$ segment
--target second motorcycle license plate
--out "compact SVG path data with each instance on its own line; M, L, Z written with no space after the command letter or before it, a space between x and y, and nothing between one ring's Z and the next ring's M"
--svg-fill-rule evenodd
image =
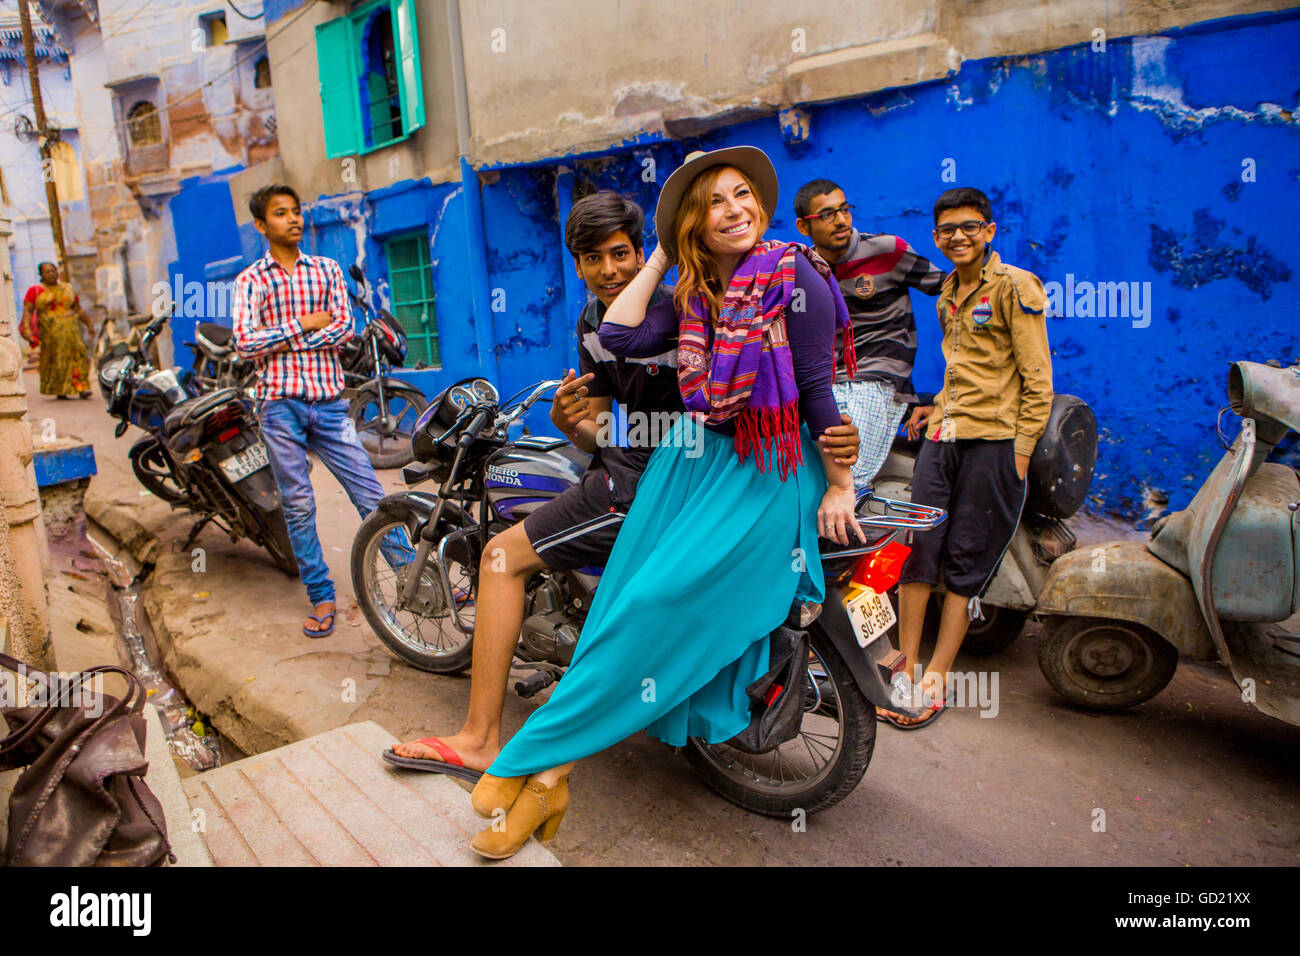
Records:
M269 459L266 446L262 442L257 442L221 462L221 466L227 478L232 482L237 482L268 465Z
M857 641L861 647L865 647L884 633L896 622L896 615L886 595L868 589L846 603L846 607Z

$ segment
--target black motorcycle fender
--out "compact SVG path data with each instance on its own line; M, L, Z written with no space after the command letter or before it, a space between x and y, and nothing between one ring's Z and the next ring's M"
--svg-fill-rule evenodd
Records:
M267 513L274 512L282 506L278 488L271 467L265 467L249 475L233 485L236 492L245 502Z
M413 519L416 527L421 528L430 520L439 500L438 495L426 492L403 491L384 497L375 508L404 521ZM462 526L474 523L460 504L449 500L446 504L443 513L446 519L455 524Z
M420 391L409 382L390 376L382 379L385 393L398 389ZM378 390L377 380L371 379L358 386L356 390L358 394L365 393L372 393L377 394Z
M882 635L864 648L859 645L843 603L844 595L840 588L828 585L823 611L811 627L821 629L849 668L858 687L872 704L908 715L920 714L907 707L901 707L891 701L891 675L885 661L894 654L895 650L887 635Z

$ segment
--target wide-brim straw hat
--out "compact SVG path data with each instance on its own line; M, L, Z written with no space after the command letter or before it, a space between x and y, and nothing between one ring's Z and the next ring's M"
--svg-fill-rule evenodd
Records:
M695 151L687 155L683 163L669 176L660 193L655 212L655 226L659 244L670 257L675 255L675 220L683 196L696 177L708 169L721 166L731 166L741 171L752 183L770 220L776 216L779 186L775 167L766 153L761 149L751 146L736 146L706 152Z

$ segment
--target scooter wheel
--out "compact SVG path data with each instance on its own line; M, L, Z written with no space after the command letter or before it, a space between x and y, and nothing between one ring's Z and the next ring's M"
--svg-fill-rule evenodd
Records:
M1174 646L1146 627L1126 621L1097 618L1052 616L1045 621L1039 640L1039 667L1050 686L1067 701L1080 706L1100 710L1119 710L1150 700L1169 683L1177 668L1178 652Z

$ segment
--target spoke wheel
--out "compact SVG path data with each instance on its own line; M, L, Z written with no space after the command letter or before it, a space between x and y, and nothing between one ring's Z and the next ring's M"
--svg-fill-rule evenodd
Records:
M472 653L472 631L476 613L476 575L468 559L468 548L455 549L448 561L449 581L455 606L469 633L461 633L452 619L433 559L424 566L418 587L409 605L403 606L401 593L411 573L410 563L416 554L417 535L415 527L379 510L364 521L354 542L352 560L353 583L359 604L373 631L393 653L419 669L442 674L458 673L470 664Z
M752 754L727 742L710 744L699 738L689 738L685 754L713 789L737 805L758 813L789 819L796 810L811 814L829 808L853 791L865 773L874 748L876 730L875 711L855 684L847 667L821 630L815 626L809 630L811 644L805 712L799 733L791 740L766 753Z

